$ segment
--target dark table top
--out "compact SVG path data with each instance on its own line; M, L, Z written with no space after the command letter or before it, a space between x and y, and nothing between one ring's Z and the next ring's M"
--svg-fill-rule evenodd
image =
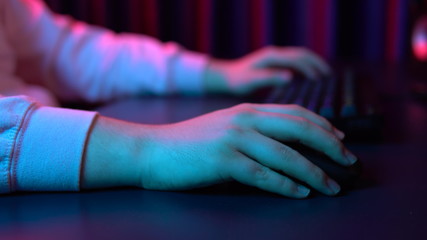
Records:
M116 239L136 238L141 239L312 239L423 239L427 236L427 145L424 140L427 136L427 102L411 96L408 83L418 80L409 68L392 68L375 72L385 81L380 83L385 119L383 140L372 143L347 143L348 147L359 156L364 166L364 171L355 188L337 197L328 197L319 194L305 200L295 200L281 197L237 184L223 184L199 190L182 192L165 192L134 189L116 189L76 193L13 194L0 197L0 239L93 239L97 238ZM142 98L118 102L99 109L101 114L127 120L148 123L164 123L186 119L209 111L234 105L242 100L219 98L187 98L175 99Z

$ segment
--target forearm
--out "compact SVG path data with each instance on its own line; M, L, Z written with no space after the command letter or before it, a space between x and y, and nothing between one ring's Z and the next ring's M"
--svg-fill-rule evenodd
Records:
M147 134L142 125L122 121L110 118L99 116L95 121L87 142L82 172L81 187L85 189L116 187L129 186L139 186L141 158L141 153L144 149L148 138Z

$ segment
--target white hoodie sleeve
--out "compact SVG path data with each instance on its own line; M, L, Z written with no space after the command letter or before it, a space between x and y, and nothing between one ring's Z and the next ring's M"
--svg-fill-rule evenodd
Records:
M202 77L207 61L207 56L197 53L186 51L174 43L163 44L151 37L134 34L117 34L103 28L88 25L74 20L68 17L54 14L39 0L2 0L3 4L4 26L7 38L12 43L17 59L17 75L28 82L41 84L46 86L58 96L64 100L83 100L89 102L100 102L125 96L132 96L144 94L154 94L158 95L180 93L201 94L203 90Z
M0 193L7 193L17 191L79 191L82 160L84 155L85 145L90 129L96 113L83 111L40 106L37 102L25 96L0 97Z

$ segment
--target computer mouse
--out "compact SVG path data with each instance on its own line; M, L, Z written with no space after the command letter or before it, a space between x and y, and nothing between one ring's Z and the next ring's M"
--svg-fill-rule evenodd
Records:
M341 190L344 191L351 189L359 178L362 171L362 166L359 158L357 162L350 166L344 166L337 163L331 159L326 155L301 144L291 143L286 143L286 145L297 151L306 158L314 164L321 168L326 174L337 182L341 186Z

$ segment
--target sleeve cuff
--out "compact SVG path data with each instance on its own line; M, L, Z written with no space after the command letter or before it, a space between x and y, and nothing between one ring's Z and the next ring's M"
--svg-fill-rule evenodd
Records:
M93 121L97 113L93 112L47 107L39 107L32 113L28 123L24 128L25 133L21 135L19 153L16 159L15 170L15 182L13 191L79 191L81 168L86 141Z
M208 58L206 55L185 51L176 59L174 67L173 78L175 79L176 89L181 93L192 95L199 95L203 94L204 89L203 82L203 75L205 71L208 60Z

